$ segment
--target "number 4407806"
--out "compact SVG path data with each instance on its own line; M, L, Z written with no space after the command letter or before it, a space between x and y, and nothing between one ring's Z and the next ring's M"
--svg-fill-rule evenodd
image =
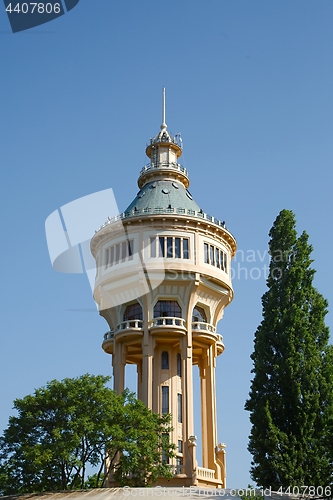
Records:
M23 4L17 3L13 9L11 3L6 7L6 11L10 13L14 12L18 13L22 12L23 13L47 13L49 14L53 12L56 13L61 13L61 8L60 3L56 3L53 5L50 3L25 3L21 3Z

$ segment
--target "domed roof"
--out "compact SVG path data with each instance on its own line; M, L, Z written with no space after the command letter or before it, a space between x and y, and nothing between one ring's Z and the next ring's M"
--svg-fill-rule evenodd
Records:
M146 149L146 154L151 161L141 169L138 181L139 191L134 199L126 209L121 213L112 217L108 217L107 221L96 231L90 247L95 249L98 241L98 233L101 237L113 223L117 223L123 220L128 220L128 223L138 220L142 222L143 218L148 218L159 216L175 218L184 217L194 219L202 224L207 223L209 227L213 224L221 229L225 239L232 245L234 252L236 248L236 243L234 238L227 228L224 220L222 221L204 212L194 200L188 189L190 183L187 169L177 162L182 153L182 141L179 134L173 137L168 133L165 121L165 91L163 87L162 123L160 132L152 139Z
M165 209L180 209L200 211L200 208L194 200L191 194L182 183L171 179L164 179L162 180L155 180L144 185L135 198L125 211L126 212L133 211L139 211L143 210L148 213L158 208Z

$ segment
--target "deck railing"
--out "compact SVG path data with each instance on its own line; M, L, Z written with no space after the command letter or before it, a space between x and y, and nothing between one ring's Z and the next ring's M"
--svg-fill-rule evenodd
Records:
M144 166L141 170L140 172L140 176L150 171L160 169L164 169L164 168L178 171L185 175L188 178L188 174L187 169L180 164L176 162L152 162L154 163L149 163Z
M183 318L171 317L157 317L150 321L150 325L149 323L150 328L153 327L162 326L167 326L180 327L185 329L185 321Z
M120 331L130 329L143 330L143 320L128 320L122 322L116 326L115 331L110 331L106 332L103 336L104 341L114 339L114 335ZM177 327L186 328L186 323L184 319L175 317L158 317L150 321L149 327L166 326ZM223 343L223 336L217 333L216 332L216 328L212 325L208 323L200 322L192 322L192 331L207 331L216 335L218 343Z
M96 229L95 234L104 228L118 221L129 218L147 214L175 214L180 215L189 216L206 220L217 225L221 227L227 231L231 236L231 234L226 228L225 221L221 221L215 217L209 215L203 212L202 210L198 211L191 209L187 209L179 207L153 207L155 208L149 207L137 209L136 207L132 210L126 211L120 214L113 217L109 217L107 221L97 230Z
M116 326L115 332L118 332L122 330L129 329L142 329L143 327L143 321L141 320L136 319L132 320L126 320L122 322Z
M197 477L203 479L215 479L215 472L214 470L201 467L198 467L197 470Z
M216 334L217 338L217 342L224 344L223 343L223 336L219 334Z
M113 331L109 331L105 333L104 336L104 341L111 339L115 338L114 337L114 333Z
M192 330L200 330L207 331L211 333L216 333L216 328L215 326L208 323L202 322L192 322Z

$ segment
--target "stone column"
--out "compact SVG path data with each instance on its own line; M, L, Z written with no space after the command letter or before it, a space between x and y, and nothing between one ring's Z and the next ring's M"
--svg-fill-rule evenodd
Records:
M142 400L142 361L139 361L137 365L137 398L141 400Z
M154 342L152 341L154 340L149 333L148 328L144 332L144 336L142 350L143 355L142 364L142 400L146 405L149 409L153 410L153 396L152 392L153 370Z
M114 340L114 352L112 356L113 373L114 381L114 389L117 394L121 394L124 390L125 378L126 352L127 348L121 343Z
M197 468L196 451L196 446L194 438L194 419L193 396L193 376L192 353L192 340L191 331L189 327L188 335L183 338L181 342L182 372L183 415L183 453L186 476L192 478Z
M202 425L202 453L203 467L216 470L215 452L217 437L216 412L215 378L215 353L214 346L211 346L207 349L203 350L203 354L199 364L201 389L201 403Z

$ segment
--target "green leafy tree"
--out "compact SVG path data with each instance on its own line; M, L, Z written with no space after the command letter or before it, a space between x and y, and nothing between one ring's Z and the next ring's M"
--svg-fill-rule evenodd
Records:
M297 238L295 217L291 211L282 210L276 219L270 233L269 249L271 258L267 283L268 291L262 296L263 319L255 334L254 351L252 355L254 376L245 409L249 411L252 425L248 448L253 456L251 476L259 485L275 489L305 485L324 486L332 482L331 440L332 436L332 409L333 361L332 346L328 344L329 332L324 320L327 310L327 302L313 286L314 269L310 268L312 247L308 242L308 235L304 232Z
M124 445L119 460L114 469L114 478L119 482L121 486L133 486L140 487L147 486L155 482L160 477L172 478L172 474L168 465L165 459L175 457L174 453L175 445L169 442L169 434L172 429L170 422L171 417L169 414L160 416L159 414L153 413L146 407L142 401L136 400L133 394L129 394L129 403L125 407L120 426L122 430Z
M105 385L110 377L86 375L77 378L60 381L54 380L33 394L14 401L14 407L17 411L17 416L10 417L8 426L0 440L0 493L5 494L61 490L83 488L87 486L102 487L106 474L114 473L121 482L125 482L125 477L130 476L133 483L140 474L140 484L148 484L156 475L171 474L162 464L162 444L166 449L168 454L173 455L172 446L164 441L164 435L171 431L169 415L160 417L149 410L128 391L119 396ZM87 466L94 467L97 472L87 480ZM147 442L143 445L140 440L143 435Z

